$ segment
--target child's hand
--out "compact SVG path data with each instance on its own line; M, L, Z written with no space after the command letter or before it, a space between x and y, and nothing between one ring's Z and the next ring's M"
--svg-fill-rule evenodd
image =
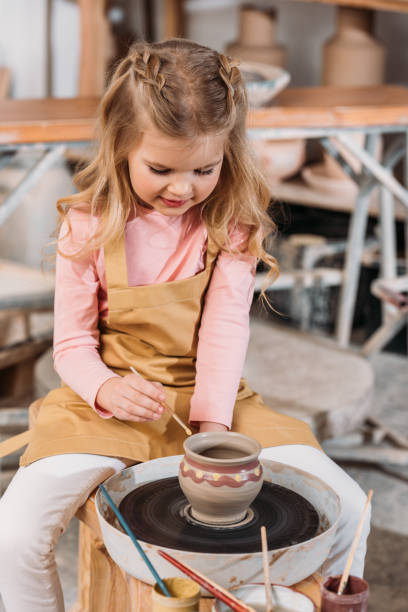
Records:
M205 432L222 432L227 431L228 428L224 425L219 423L213 422L200 422L200 426L199 429L200 433Z
M156 420L160 418L164 410L165 394L161 384L148 381L137 375L132 373L122 377L114 377L107 380L100 388L96 396L96 403L102 408L111 412L117 419L141 422Z

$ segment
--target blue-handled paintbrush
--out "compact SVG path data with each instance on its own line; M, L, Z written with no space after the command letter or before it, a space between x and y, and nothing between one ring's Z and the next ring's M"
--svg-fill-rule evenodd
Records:
M119 521L121 525L131 539L136 548L152 574L155 580L158 584L164 595L168 597L172 597L163 581L160 577L152 564L143 550L141 546L125 520L123 516L116 505L111 497L103 485L104 484L100 484L99 488L104 495L109 505L115 514Z

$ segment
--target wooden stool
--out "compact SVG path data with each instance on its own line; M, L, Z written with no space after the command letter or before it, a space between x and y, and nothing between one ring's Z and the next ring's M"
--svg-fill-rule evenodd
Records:
M93 492L83 506L77 511L76 516L80 522L78 557L78 599L69 612L151 612L151 595L152 587L125 573L110 557L104 545L95 508L95 492ZM320 610L320 591L321 577L316 573L297 584L292 588L308 595L314 602L318 610ZM0 443L0 459L28 443L30 435L30 430ZM29 419L30 429L34 425L42 400L38 399L29 406ZM210 612L213 600L209 598L202 598L200 602L200 612Z

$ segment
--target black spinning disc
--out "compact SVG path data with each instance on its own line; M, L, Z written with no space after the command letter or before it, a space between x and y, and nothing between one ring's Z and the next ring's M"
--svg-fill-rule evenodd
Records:
M179 485L177 476L151 482L136 488L123 499L119 506L121 511L137 539L159 546L194 552L231 554L238 553L251 553L261 551L260 526L266 525L269 550L285 547L307 541L315 535L319 526L319 517L313 506L302 496L284 487L265 481L261 490L251 506L254 515L252 520L242 527L230 528L215 528L188 523L183 513L188 503Z

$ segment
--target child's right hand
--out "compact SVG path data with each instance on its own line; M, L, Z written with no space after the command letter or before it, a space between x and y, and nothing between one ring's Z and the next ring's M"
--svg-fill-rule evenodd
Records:
M97 405L113 414L117 419L141 422L156 420L160 418L164 410L165 394L161 383L153 383L133 373L122 377L114 377L109 379L100 387L96 396L96 401Z

